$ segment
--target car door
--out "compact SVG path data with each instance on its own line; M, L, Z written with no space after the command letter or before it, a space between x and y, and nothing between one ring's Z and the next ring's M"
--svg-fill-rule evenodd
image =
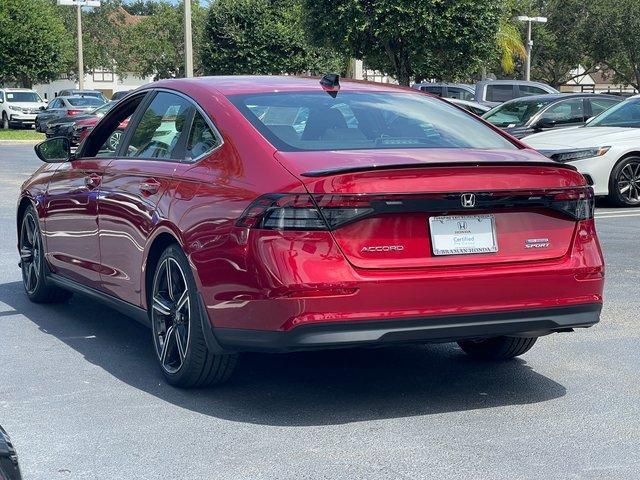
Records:
M46 203L46 230L44 234L47 246L47 258L53 272L94 288L98 288L100 279L100 262L98 232L98 205L97 201L101 179L107 160L100 158L80 158L62 164L55 173L49 185Z
M98 211L98 202L103 173L106 167L113 159L113 151L109 149L109 129L116 130L120 123L112 119L113 127L108 122L92 136L94 140L78 150L74 159L60 165L50 182L46 199L45 236L47 247L47 257L53 272L95 289L101 289L100 274L102 267L99 244ZM130 116L129 110L135 109L137 104L130 102L121 106L118 113L123 116ZM101 133L104 138L98 138Z
M184 156L186 136L183 131L185 123L189 122L195 108L187 97L168 91L157 91L152 94L132 119L123 139L118 156L111 161L105 171L101 187L99 221L100 225L100 247L103 266L102 285L107 292L133 304L140 304L143 269L142 264L146 243L156 224L168 215L168 201L161 201L169 187L176 167Z

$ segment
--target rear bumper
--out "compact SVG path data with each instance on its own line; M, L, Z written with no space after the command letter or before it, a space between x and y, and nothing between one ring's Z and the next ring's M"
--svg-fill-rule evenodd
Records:
M244 351L286 351L400 343L433 342L443 342L474 338L482 338L506 335L531 337L544 335L569 329L590 327L599 321L601 303L591 303L564 307L466 315L452 315L411 319L398 319L302 325L287 331L270 331L226 328L215 328L215 337L225 349Z

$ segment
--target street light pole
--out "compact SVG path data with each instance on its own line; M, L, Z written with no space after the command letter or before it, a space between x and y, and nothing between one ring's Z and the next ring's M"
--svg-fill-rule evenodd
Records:
M192 37L191 14L191 0L184 0L184 27L185 61L185 77L193 77L193 56Z
M518 16L516 20L527 22L527 34L526 53L525 76L526 81L530 81L531 60L532 48L533 44L532 37L532 22L541 23L547 23L547 17L538 17Z
M78 1L77 6L77 31L78 53L78 73L79 89L82 90L84 89L84 76L83 53L82 25L81 18L81 5Z
M57 0L57 5L70 6L75 6L77 10L77 31L78 53L78 77L79 89L84 89L84 73L82 27L82 6L93 7L99 7L101 2L98 0Z

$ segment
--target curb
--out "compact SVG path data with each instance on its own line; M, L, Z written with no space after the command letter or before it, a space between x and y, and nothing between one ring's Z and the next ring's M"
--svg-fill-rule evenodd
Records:
M0 146L7 145L27 145L32 144L34 145L44 140L0 140Z

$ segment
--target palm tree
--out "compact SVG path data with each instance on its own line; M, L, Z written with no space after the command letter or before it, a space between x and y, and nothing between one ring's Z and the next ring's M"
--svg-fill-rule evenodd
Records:
M504 72L508 74L513 73L515 66L514 56L522 60L526 60L526 49L522 41L519 29L512 23L507 18L500 22L496 38L496 44L500 54L501 62L501 66Z

